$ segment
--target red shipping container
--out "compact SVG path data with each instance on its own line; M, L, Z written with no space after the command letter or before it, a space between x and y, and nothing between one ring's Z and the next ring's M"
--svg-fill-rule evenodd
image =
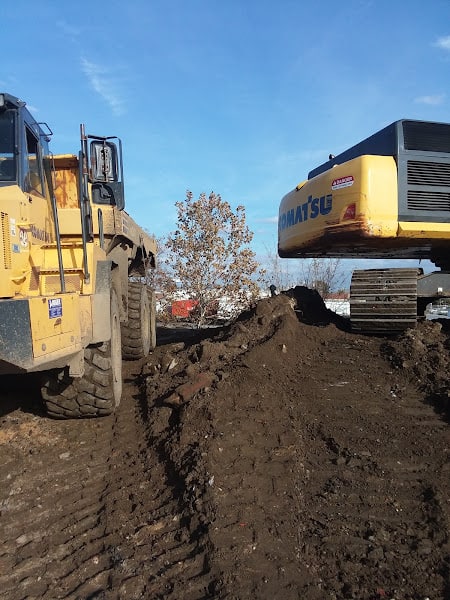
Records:
M198 305L198 301L194 300L178 300L172 302L171 309L172 316L181 318L185 318L189 317L190 312Z

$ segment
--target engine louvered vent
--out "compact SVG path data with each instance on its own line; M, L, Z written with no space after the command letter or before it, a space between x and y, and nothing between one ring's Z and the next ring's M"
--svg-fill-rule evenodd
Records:
M1 231L3 242L3 265L5 269L11 269L11 251L10 228L9 216L7 213L1 212Z
M407 203L408 209L435 211L450 211L450 192L427 191L417 190L408 190L407 197Z
M450 188L450 164L442 163L443 162L413 161L408 161L407 176L409 185L441 186Z
M415 121L404 121L403 126L404 146L405 150L416 150L430 152L450 153L450 124L434 123Z

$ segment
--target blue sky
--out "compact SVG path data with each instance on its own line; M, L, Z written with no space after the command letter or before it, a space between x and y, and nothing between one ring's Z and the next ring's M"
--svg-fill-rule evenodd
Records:
M253 247L260 257L276 246L276 219L280 198L320 163L399 118L450 121L450 0L318 0L314 1L288 0L120 0L68 3L44 0L38 3L17 0L0 6L3 52L0 89L24 99L38 120L47 122L54 132L52 148L55 153L78 152L79 124L85 122L88 133L121 136L124 145L127 211L144 227L159 236L175 229L175 202L184 199L187 188L195 195L216 191L233 206L245 204L249 226L255 234Z

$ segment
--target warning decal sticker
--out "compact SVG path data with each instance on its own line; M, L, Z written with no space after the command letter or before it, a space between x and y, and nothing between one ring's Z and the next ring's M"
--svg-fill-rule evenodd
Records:
M354 182L354 177L351 175L343 177L333 180L332 185L332 190L337 190L343 188L352 186Z

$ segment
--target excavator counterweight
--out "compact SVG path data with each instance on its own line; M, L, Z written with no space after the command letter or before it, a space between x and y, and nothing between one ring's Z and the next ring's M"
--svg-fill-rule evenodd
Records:
M430 276L411 268L354 271L350 293L351 319L353 328L360 331L397 332L413 325L428 303L450 294L450 124L405 119L397 121L312 170L304 181L282 199L279 212L278 231L278 253L283 258L315 258L319 257L380 259L400 261L406 259L428 259L441 269Z

